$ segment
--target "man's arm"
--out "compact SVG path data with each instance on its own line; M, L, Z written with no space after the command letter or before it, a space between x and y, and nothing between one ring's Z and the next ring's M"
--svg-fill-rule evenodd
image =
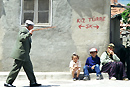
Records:
M117 62L121 61L120 60L114 52L115 51L109 50L109 53L112 54L113 60Z
M33 30L28 31L30 32L21 31L19 34L19 40L22 42L26 40L28 38L32 36Z
M115 54L114 53L113 58L116 62L119 62L120 61L119 57Z

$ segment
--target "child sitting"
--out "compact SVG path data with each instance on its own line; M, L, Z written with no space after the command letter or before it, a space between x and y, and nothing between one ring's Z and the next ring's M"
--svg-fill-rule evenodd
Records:
M76 81L77 79L80 80L79 76L80 72L81 64L79 60L79 56L74 53L72 56L72 60L71 60L69 65L70 69L70 73L71 72L73 77L73 81ZM77 74L77 77L75 77L75 74Z
M90 51L91 56L87 58L85 65L83 69L84 69L84 76L83 80L90 80L89 72L92 73L96 72L97 77L97 81L98 80L104 79L103 78L100 71L100 59L97 55L97 49L95 48L91 48Z

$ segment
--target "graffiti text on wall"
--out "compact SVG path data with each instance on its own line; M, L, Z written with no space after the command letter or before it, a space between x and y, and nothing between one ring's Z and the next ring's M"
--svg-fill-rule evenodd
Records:
M80 18L82 19L77 19L77 23L79 23L79 27L78 25L79 29L82 29L83 27L87 29L93 29L91 28L99 29L99 25L97 24L91 24L87 23L89 24L84 24L86 23L86 19L85 18ZM88 18L87 20L90 22L94 22L98 21L102 22L105 21L105 17L97 17L93 16L92 18Z

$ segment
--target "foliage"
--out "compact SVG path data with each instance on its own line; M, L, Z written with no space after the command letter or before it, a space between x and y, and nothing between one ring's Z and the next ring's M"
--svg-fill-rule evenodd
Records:
M126 10L121 14L123 19L123 23L128 24L130 24L130 8L126 8ZM130 6L130 3L128 3L127 6ZM128 29L130 29L130 27L125 28Z

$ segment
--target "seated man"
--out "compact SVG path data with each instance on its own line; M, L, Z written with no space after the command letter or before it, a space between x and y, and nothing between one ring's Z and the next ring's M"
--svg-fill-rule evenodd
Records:
M91 50L90 48L90 52L91 56L87 58L85 65L83 69L84 69L84 76L83 80L90 80L89 71L91 73L95 73L96 71L97 76L97 80L99 80L103 79L103 76L101 75L100 68L100 59L97 55L97 49L96 48L92 48Z
M125 72L124 66L122 62L120 62L120 60L114 52L115 51L113 51L115 47L113 43L110 43L108 46L107 52L106 50L103 54L102 53L100 60L101 58L101 64L103 65L102 68L102 72L108 73L109 75L109 79L112 80L116 80L117 76L117 74L120 74L122 79L124 80L128 80L128 78L126 78L127 76Z

